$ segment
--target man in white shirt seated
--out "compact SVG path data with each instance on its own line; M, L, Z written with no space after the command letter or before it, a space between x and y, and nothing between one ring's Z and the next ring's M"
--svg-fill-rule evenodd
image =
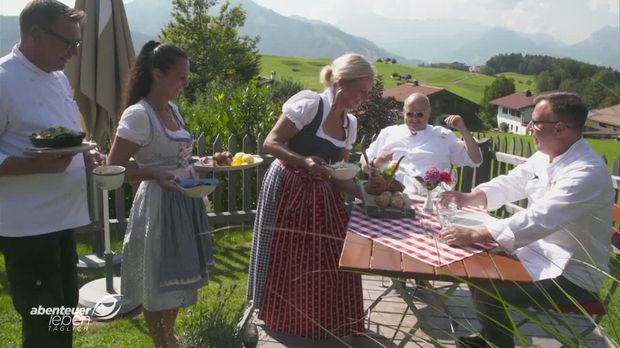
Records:
M405 186L405 192L410 194L421 193L417 191L418 184L415 177L422 175L429 167L436 167L443 170L449 170L452 165L478 167L482 162L482 156L476 140L472 137L462 117L458 115L450 115L444 120L447 125L461 132L463 140L459 140L452 131L440 126L433 126L428 124L431 114L431 107L429 99L421 93L412 93L405 101L403 106L404 124L390 126L383 129L366 151L370 162L370 167L363 157L361 160L362 170L370 174L371 167L384 168L392 161L398 160L401 156L405 156L401 162L395 178Z
M442 198L454 198L459 206L476 205L494 210L509 202L528 198L527 208L507 218L474 229L451 224L442 230L442 236L448 244L466 245L476 242L497 242L501 248L513 253L522 263L534 281L530 284L495 287L491 284L476 284L471 287L477 314L482 326L481 336L459 338L462 347L513 347L515 329L501 301L511 306L522 307L551 308L556 305L572 305L596 300L608 267L611 244L611 207L614 200L614 191L609 171L599 155L592 150L582 137L582 130L589 110L577 95L562 91L538 96L535 101L536 105L527 129L532 135L538 151L525 162L508 173L481 185L470 193L448 192L442 194Z

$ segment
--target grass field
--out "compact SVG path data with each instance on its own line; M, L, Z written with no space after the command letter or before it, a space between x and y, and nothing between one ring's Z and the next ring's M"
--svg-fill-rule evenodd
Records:
M202 324L205 320L211 323L204 323L204 329L209 331L210 344L203 347L238 347L238 345L231 345L232 335L230 331L241 317L236 313L232 313L234 318L222 324L222 311L218 312L218 317L214 319L213 308L225 304L226 309L235 312L245 304L245 294L250 246L252 235L251 231L214 232L214 244L216 263L216 270L210 273L210 284L199 291L199 304L181 309L177 322L177 332L182 338L196 335L195 329L189 329L196 323ZM130 318L119 319L109 322L93 322L84 329L74 332L74 347L103 348L130 347L153 347L152 342L147 332L147 327L141 314ZM0 347L19 347L21 343L21 319L14 309L9 295L4 263L4 257L0 257ZM78 243L78 254L90 254L91 246L86 243ZM103 276L100 273L86 276L80 274L80 284ZM123 244L119 241L115 241L112 250L121 250ZM222 299L222 288L229 293ZM185 342L185 347L194 347L191 343Z
M444 88L473 102L480 103L482 99L485 86L489 85L494 81L494 77L450 69L419 67L398 64L374 63L378 73L383 76L385 89L397 86L398 81L390 77L394 73L401 75L411 75L413 80L418 80L419 84ZM319 79L319 73L322 67L330 63L332 59L310 59L264 55L261 59L261 75L268 76L274 70L277 77L289 77L298 81L308 88L319 91L323 89ZM530 76L511 73L506 73L507 78L515 78L516 90L534 89L533 84L534 78ZM528 80L532 81L532 86L525 85Z
M515 87L516 91L524 91L528 89L534 93L536 93L536 89L535 76L533 75L527 75L509 72L498 74L496 76L503 75L510 79L514 79Z

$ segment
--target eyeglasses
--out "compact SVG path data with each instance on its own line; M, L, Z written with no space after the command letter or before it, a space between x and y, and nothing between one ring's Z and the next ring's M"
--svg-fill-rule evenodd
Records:
M74 40L68 39L50 29L46 28L42 28L44 31L60 40L62 42L66 45L66 49L77 48L81 45L82 41L80 40Z
M562 121L557 120L559 121L551 121L535 120L531 120L528 124L528 126L532 125L530 126L538 127L542 124L556 124Z

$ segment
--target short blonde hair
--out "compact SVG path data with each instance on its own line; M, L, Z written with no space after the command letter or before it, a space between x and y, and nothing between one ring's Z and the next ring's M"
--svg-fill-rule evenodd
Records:
M358 54L350 53L336 58L332 63L323 67L320 73L320 82L326 87L332 86L332 85L341 80L350 80L367 77L374 79L376 73L374 68L364 56Z

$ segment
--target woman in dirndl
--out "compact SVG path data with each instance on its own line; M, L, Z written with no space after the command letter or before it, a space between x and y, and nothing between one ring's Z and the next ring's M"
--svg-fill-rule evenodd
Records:
M125 165L132 156L138 166L127 168L125 179L129 181L141 181L133 202L123 246L123 261L121 271L122 295L141 305L144 317L155 347L178 347L178 340L174 333L174 325L179 308L197 303L197 290L208 283L208 269L214 265L210 234L208 230L205 204L201 198L187 197L172 180L176 178L191 178L196 176L190 163L193 139L183 120L177 107L170 102L188 85L189 61L187 55L180 49L172 45L149 41L143 47L132 69L125 92L125 106L108 159L108 164Z
M264 150L276 158L266 173L259 197L249 274L248 297L256 308L260 308L259 317L271 330L315 339L349 336L363 330L363 301L360 275L338 270L338 261L342 249L349 217L339 191L358 194L352 181L340 182L330 178L323 164L347 160L357 136L357 119L347 111L356 109L366 100L373 87L375 73L370 63L361 55L345 54L322 69L320 77L326 89L321 94L311 91L302 91L290 98L283 106L283 113L264 141Z

